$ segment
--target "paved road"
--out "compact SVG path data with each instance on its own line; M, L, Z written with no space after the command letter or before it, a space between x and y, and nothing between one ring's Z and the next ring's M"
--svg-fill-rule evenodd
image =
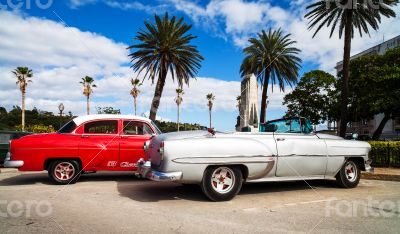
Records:
M397 233L400 229L400 182L362 180L358 188L349 190L340 189L331 181L320 181L308 182L312 188L304 182L249 184L244 186L240 194L233 201L218 203L209 202L203 195L197 186L184 186L172 183L159 183L137 179L129 173L101 173L82 176L77 184L66 186L57 186L50 184L45 173L0 173L0 233L171 233L332 233Z

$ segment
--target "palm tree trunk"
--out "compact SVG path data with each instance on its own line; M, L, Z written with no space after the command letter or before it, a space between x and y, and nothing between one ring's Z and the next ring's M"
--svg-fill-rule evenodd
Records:
M89 96L85 96L87 97L87 115L91 114L90 113L90 106L89 101L90 103Z
M134 114L136 117L136 97L134 97Z
M390 114L386 114L385 112L384 117L380 123L378 127L375 131L372 137L372 140L379 140L380 137L382 133L383 129L388 121L389 121L390 117Z
M22 98L21 102L22 100L21 107L21 119L22 131L25 131L25 91L20 92L22 93Z
M155 121L157 112L162 94L165 83L165 81L167 73L166 71L164 72L165 69L160 69L159 77L157 82L155 91L151 106L150 113L150 119L154 121Z
M265 123L266 117L267 99L267 95L269 83L269 71L266 71L265 74L263 87L262 94L261 110L260 117L260 124L263 123Z
M179 133L180 123L180 117L179 119L180 115L180 109L178 104L177 108L178 106L177 111L177 130Z
M210 107L209 112L210 126L211 129L212 127L212 110Z
M347 115L348 95L349 89L348 85L349 81L349 72L350 54L351 48L352 26L352 19L353 13L352 9L347 9L346 11L345 36L344 41L343 74L343 78L341 94L341 103L340 124L339 133L341 137L345 137L347 124Z

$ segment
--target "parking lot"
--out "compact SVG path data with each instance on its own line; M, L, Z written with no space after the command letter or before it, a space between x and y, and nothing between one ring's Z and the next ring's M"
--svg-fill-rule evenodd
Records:
M400 228L400 182L362 180L357 188L349 190L338 188L333 181L293 182L253 184L244 185L239 195L232 201L219 203L209 202L202 193L198 186L185 186L173 183L159 183L136 178L130 173L102 173L83 175L77 184L66 186L51 185L46 173L22 173L11 171L3 171L0 175L0 233L91 233L96 232L111 233L273 233L299 232L304 233L397 233Z

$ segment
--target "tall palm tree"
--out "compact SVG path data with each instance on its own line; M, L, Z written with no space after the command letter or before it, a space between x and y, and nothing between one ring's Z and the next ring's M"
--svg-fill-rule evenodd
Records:
M290 39L290 34L285 35L281 29L275 30L269 29L268 33L263 30L262 32L257 34L257 38L249 38L250 45L243 50L245 57L241 65L240 70L241 76L244 77L252 73L256 75L262 84L262 93L261 106L260 123L264 123L266 117L267 99L267 95L269 84L272 84L272 92L273 90L273 85L278 84L281 91L285 91L285 85L287 84L291 86L297 82L298 71L302 60L297 56L300 52L300 50L291 46L297 42Z
M236 97L237 104L236 106L238 109L240 113L241 98L240 94L239 96Z
M177 88L179 89L176 89L177 98L176 96L175 101L177 105L177 131L179 132L180 123L179 119L180 121L180 106L183 101L183 97L182 97L184 93L183 89L181 88Z
M209 116L210 124L210 128L212 128L212 115L213 101L215 100L215 96L211 93L210 93L206 95L206 97L208 101L207 105L209 109Z
M33 73L32 70L27 67L18 67L13 71L12 72L16 77L17 78L16 85L19 85L22 97L21 100L21 108L22 112L21 116L22 120L21 119L22 131L26 130L25 129L25 97L27 85L32 82L32 80L28 78L32 78L33 77Z
M87 102L87 115L91 114L90 113L90 96L93 92L93 88L98 87L94 84L94 80L92 77L86 76L85 76L79 83L83 85L83 94L86 98Z
M134 113L136 116L136 105L137 107L136 102L137 98L140 93L140 90L137 88L142 85L142 84L139 79L133 79L132 77L131 82L131 83L133 87L130 92L131 96L132 95L134 99Z
M389 8L398 4L399 0L371 0L367 1L363 0L343 0L339 1L326 0L318 1L306 7L309 11L305 16L309 21L309 29L316 28L313 38L324 26L330 27L330 38L336 29L338 29L340 40L342 37L344 31L344 43L343 66L343 84L341 90L341 108L339 134L343 137L345 136L347 123L348 88L349 74L349 66L351 46L351 41L354 35L355 30L359 31L360 37L364 33L369 34L369 25L372 29L377 30L381 21L381 16L390 17L395 17L396 15L394 11Z
M179 87L182 87L183 83L189 84L189 79L194 77L201 65L203 58L199 53L196 46L191 45L190 42L197 37L186 33L193 27L183 22L183 18L178 19L174 16L169 19L167 12L162 18L155 14L155 23L144 21L146 29L139 30L135 38L140 43L129 46L128 49L136 49L130 54L133 70L139 74L145 70L145 76L152 80L153 84L155 79L157 79L155 91L150 111L150 119L155 120L166 79L168 73L172 74L172 79L177 78Z

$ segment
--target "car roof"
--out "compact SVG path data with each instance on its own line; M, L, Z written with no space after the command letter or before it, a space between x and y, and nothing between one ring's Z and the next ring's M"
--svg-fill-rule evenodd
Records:
M73 120L77 126L78 124L78 126L85 122L93 120L97 120L116 119L128 119L132 120L132 119L144 121L150 123L151 121L150 119L143 117L132 115L128 115L110 114L97 114L95 115L90 115L80 116L73 119Z

